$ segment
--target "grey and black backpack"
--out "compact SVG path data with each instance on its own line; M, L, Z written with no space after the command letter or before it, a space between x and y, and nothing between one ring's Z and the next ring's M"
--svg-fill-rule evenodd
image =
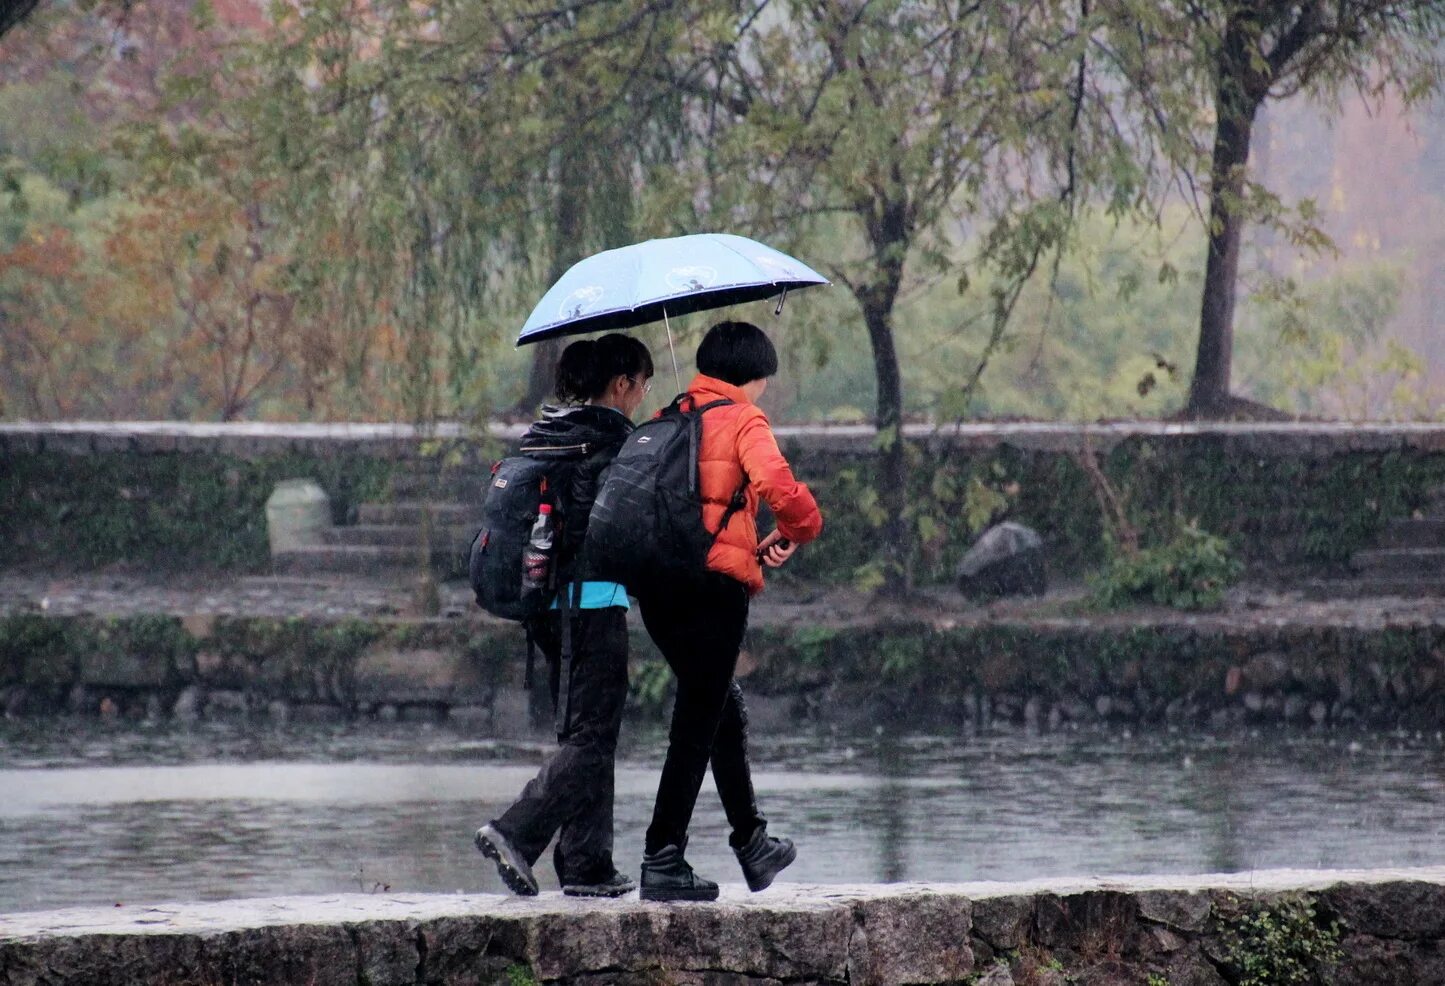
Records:
M546 457L524 451L494 464L482 505L482 525L474 537L469 554L469 577L479 606L497 617L524 622L549 610L555 598L556 581L543 592L522 591L523 554L542 503L552 503L555 517L565 524L565 505L555 493L563 484L565 471L579 456L561 456L549 451Z
M698 461L705 412L733 401L722 399L698 406L690 395L680 395L655 418L638 426L622 446L593 505L586 535L586 553L596 577L620 583L635 595L660 586L675 586L698 580L705 573L707 556L719 533L745 503L746 479L731 500L717 531L708 531L703 520Z

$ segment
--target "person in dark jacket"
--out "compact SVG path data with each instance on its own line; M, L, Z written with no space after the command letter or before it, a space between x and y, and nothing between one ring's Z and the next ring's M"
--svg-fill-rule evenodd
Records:
M649 389L654 366L646 346L629 336L613 334L570 344L559 359L555 387L560 406L543 407L543 417L522 439L522 450L578 450L585 456L570 467L558 496L561 518L558 542L559 594L568 593L572 655L569 668L562 668L562 621L558 608L529 624L528 632L548 659L554 704L559 702L559 748L504 813L477 830L474 841L483 854L495 861L503 881L515 894L536 895L539 886L531 869L555 834L554 865L565 894L577 896L619 896L636 888L633 880L617 871L612 858L614 757L627 690L627 594L620 584L589 579L589 566L581 550L591 508L607 469L633 427L632 419Z

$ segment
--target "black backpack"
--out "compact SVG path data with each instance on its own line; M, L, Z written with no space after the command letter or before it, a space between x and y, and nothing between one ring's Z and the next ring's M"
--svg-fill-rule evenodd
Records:
M584 549L596 578L622 583L634 595L658 586L674 586L698 580L706 572L706 558L718 534L745 503L746 478L731 500L717 531L707 531L703 521L698 465L703 413L733 401L722 399L698 406L684 393L653 419L636 427L615 458L590 513Z
M473 539L469 554L469 575L478 605L493 615L510 620L524 621L544 613L554 603L557 580L555 557L552 584L546 592L522 592L522 557L542 502L552 503L559 528L565 521L565 505L556 494L574 458L550 454L545 458L523 453L495 463L482 505L483 524Z

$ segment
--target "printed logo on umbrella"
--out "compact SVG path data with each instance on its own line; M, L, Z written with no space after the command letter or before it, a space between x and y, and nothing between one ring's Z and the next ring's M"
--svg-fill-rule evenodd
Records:
M576 290L566 297L561 304L558 311L558 317L563 319L576 318L596 308L606 292L600 285L589 285Z
M673 267L665 276L665 281L670 288L677 292L702 290L714 284L718 277L718 271L713 267L701 265Z
M785 262L773 256L762 254L757 254L752 257L753 262L760 267L777 271L789 278L798 278L794 268Z

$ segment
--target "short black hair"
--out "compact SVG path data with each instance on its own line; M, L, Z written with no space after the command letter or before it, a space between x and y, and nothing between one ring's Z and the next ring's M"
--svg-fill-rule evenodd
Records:
M765 333L754 324L738 321L726 321L714 325L707 333L697 349L696 362L698 372L734 385L739 385L776 375L778 368L777 350Z

